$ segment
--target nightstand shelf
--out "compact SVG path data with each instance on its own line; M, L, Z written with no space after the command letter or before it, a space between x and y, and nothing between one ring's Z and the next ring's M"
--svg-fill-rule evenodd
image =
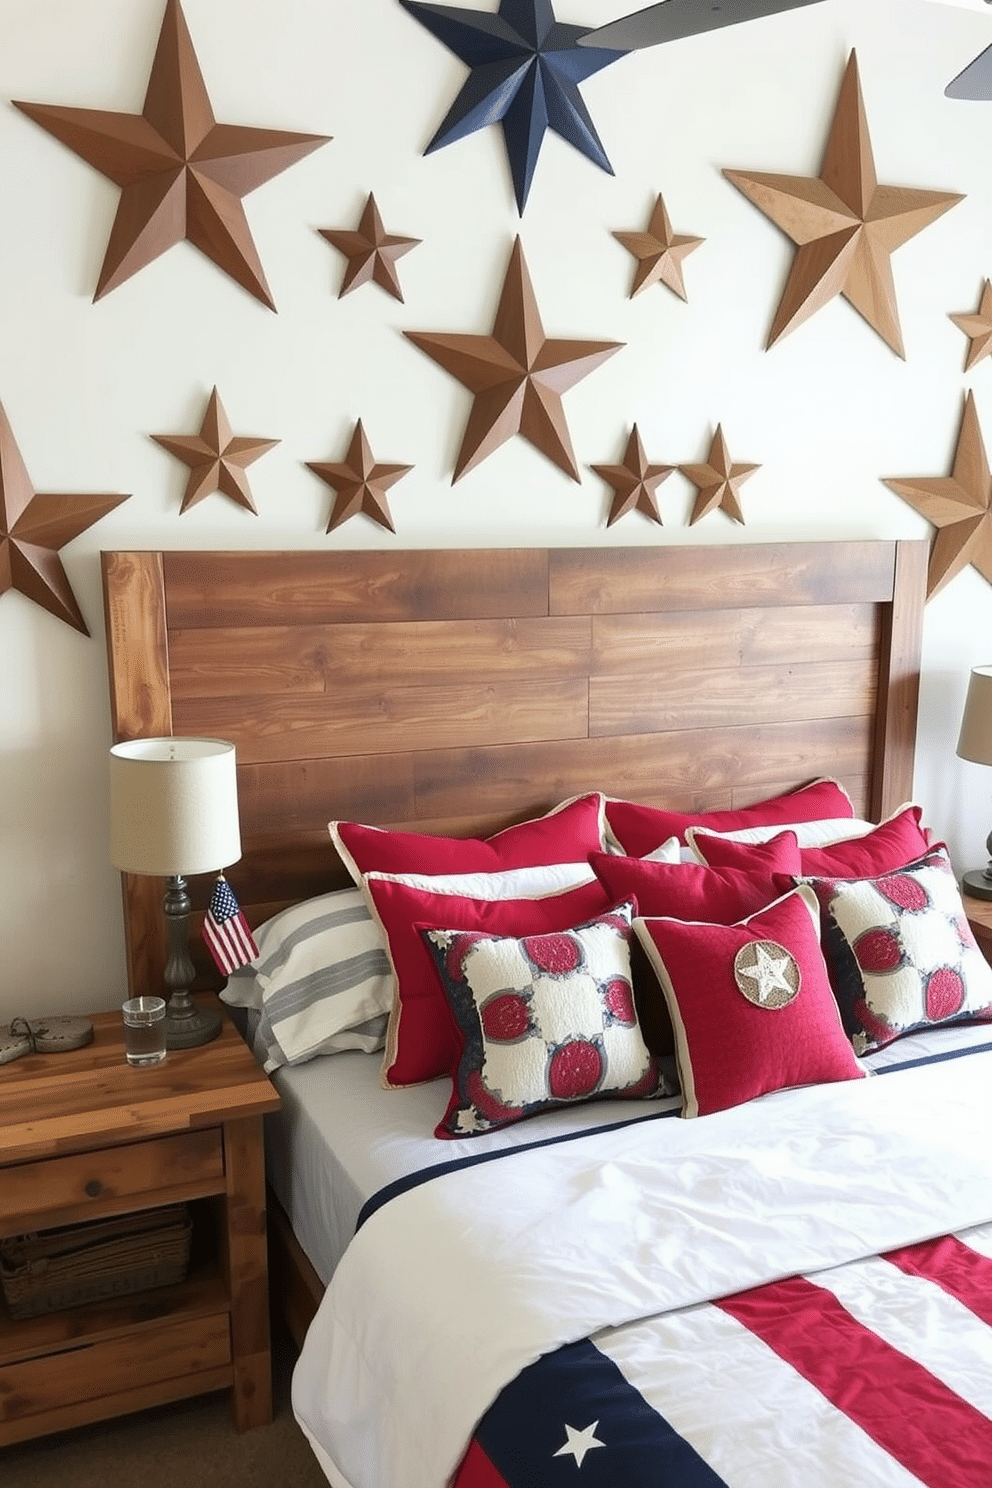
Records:
M0 1446L208 1391L231 1387L235 1426L243 1430L271 1420L271 1400L262 1115L278 1106L278 1097L227 1018L215 1042L192 1050L172 1051L161 1066L134 1070L125 1062L119 1013L95 1015L93 1043L81 1050L53 1055L30 1054L0 1068L0 1237L184 1201L194 1218L190 1269L184 1282L23 1320L13 1320L0 1296Z

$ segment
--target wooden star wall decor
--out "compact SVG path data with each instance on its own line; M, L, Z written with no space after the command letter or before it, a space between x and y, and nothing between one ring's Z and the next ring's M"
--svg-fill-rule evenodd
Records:
M970 563L992 584L992 480L973 395L969 390L966 396L951 475L943 478L911 477L886 478L883 483L901 497L937 529L931 548L928 570L927 599L935 594Z
M180 511L184 512L211 494L218 491L257 515L245 468L280 441L256 436L234 436L217 389L213 388L198 435L156 434L150 437L189 467L190 472Z
M663 283L683 300L687 300L682 264L685 258L705 241L701 238L674 234L662 196L658 194L646 231L641 232L615 231L613 235L635 258L636 266L629 298L655 283Z
M844 297L900 357L905 357L891 266L891 253L963 199L961 194L878 185L855 55L853 50L846 68L819 177L811 178L725 169L722 174L798 246L769 334L766 349L812 316L838 294Z
M614 498L607 521L608 527L631 511L639 511L650 519L661 525L662 521L656 493L658 487L672 472L675 467L668 465L652 464L647 461L638 429L634 423L628 440L623 463L619 465L595 464L589 467L613 488Z
M697 489L697 497L690 519L691 526L713 510L722 510L735 521L743 524L745 519L740 503L739 488L761 465L736 463L731 460L722 428L718 425L712 439L707 461L703 463L680 465L679 470Z
M59 554L61 549L109 512L130 498L126 495L91 495L37 494L33 488L4 409L0 405L0 594L14 589L85 635L89 634Z
M395 530L386 494L387 490L414 467L409 465L380 463L375 460L360 418L356 423L346 461L337 463L307 462L309 468L338 493L326 530L328 533L353 517L363 513L391 532Z
M339 293L339 298L363 284L373 281L402 303L403 299L395 262L420 243L421 239L399 236L386 233L374 196L369 193L357 230L319 229L321 235L344 255L348 262Z
M94 300L100 299L180 241L189 241L246 290L274 310L274 305L242 205L242 198L323 144L329 137L216 123L179 0L168 0L141 115L15 101L15 106L122 189Z
M969 340L965 361L965 371L970 370L980 361L992 353L992 283L987 278L984 283L979 306L975 312L969 313L951 314L949 318L962 330Z
M452 484L518 433L574 479L581 480L562 406L562 395L623 346L616 342L556 339L546 338L519 237L514 242L491 335L452 334L408 331L403 334L473 393L474 399L452 478Z

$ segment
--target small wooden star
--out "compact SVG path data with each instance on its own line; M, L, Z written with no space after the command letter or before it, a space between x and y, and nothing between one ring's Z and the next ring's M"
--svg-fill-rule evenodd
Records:
M308 463L308 467L338 493L326 530L328 533L352 517L364 513L391 532L395 530L385 492L414 467L401 464L380 464L375 461L360 418L356 423L346 461L342 463Z
M319 229L321 235L342 253L348 261L338 298L361 285L373 281L403 302L395 261L420 243L420 239L386 234L374 197L370 192L357 230Z
M615 231L612 235L632 254L637 261L629 298L655 283L662 282L683 300L687 300L682 265L685 258L706 240L702 238L674 235L662 195L658 194L647 228L644 232Z
M766 347L804 322L840 293L901 358L904 353L891 265L891 253L963 199L960 194L878 185L857 67L856 54L852 51L844 76L819 177L808 177L724 170L722 174L799 246L770 330Z
M94 298L101 298L180 241L188 240L233 279L270 308L274 306L243 208L242 198L326 142L328 137L216 123L179 0L168 0L141 115L15 101L15 106L121 188L120 201Z
M198 436L155 434L152 438L191 469L180 511L184 512L210 494L219 491L255 514L257 510L247 481L246 468L280 441L256 436L234 436L216 387L213 388Z
M546 338L519 237L512 250L491 335L403 332L408 338L474 394L474 400L453 475L452 483L518 433L576 480L580 478L562 406L562 395L620 348L623 343Z
M88 631L58 551L129 497L125 495L98 495L84 496L35 493L4 409L0 405L0 594L15 590L87 636Z
M663 524L655 489L673 472L673 465L648 464L636 423L634 423L628 441L622 465L596 464L589 467L613 487L614 497L607 523L611 525L630 511L637 510L656 522Z
M678 469L697 488L698 494L690 520L690 526L713 510L720 509L742 525L744 518L739 499L739 488L761 465L755 464L732 463L721 426L718 425L712 440L707 463L682 465Z
M984 358L992 354L992 281L985 279L979 307L974 313L951 314L949 318L962 330L969 339L969 346L966 354L965 371L969 370Z
M928 571L927 598L936 593L970 563L992 584L992 479L976 411L973 394L969 391L966 396L951 475L943 478L886 478L883 483L900 496L937 529L931 549Z

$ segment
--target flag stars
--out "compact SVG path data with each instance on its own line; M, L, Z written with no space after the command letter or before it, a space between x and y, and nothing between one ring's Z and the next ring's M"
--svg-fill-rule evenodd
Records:
M568 1424L564 1425L567 1439L564 1445L553 1454L556 1457L572 1456L580 1468L585 1457L590 1450L607 1445L594 1435L599 1424L597 1420L580 1431Z

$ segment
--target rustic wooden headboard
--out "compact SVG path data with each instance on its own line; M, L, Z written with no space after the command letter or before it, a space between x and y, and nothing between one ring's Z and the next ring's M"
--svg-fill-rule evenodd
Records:
M682 809L743 804L825 773L841 779L861 814L878 819L912 794L919 661L928 544L878 541L627 548L304 552L108 552L103 557L113 736L208 735L236 743L244 857L229 874L250 922L345 881L325 828L329 818L344 818L429 832L483 836L587 789ZM164 960L160 883L136 877L123 886L130 984L137 991L158 985ZM194 903L203 910L210 882L192 881Z

